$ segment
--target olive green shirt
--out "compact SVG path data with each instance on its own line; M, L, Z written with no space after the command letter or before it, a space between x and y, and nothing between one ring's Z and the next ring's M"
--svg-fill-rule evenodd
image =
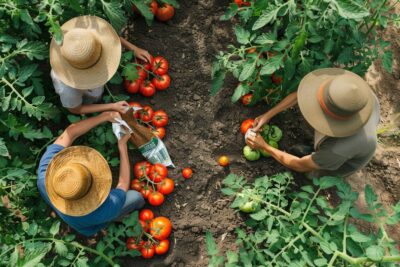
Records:
M380 108L378 100L375 95L375 106L371 115L368 121L361 130L351 136L340 138L318 136L316 139L320 140L320 144L316 144L316 151L312 155L312 159L320 168L318 176L340 176L344 177L352 174L364 167L373 158L377 145L377 126L380 120Z

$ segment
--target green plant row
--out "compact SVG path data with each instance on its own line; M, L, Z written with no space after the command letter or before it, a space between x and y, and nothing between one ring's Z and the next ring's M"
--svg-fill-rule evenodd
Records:
M209 266L277 266L286 267L309 266L397 266L400 261L400 254L395 241L389 237L386 226L399 224L400 218L400 202L390 208L390 214L378 200L371 186L366 185L364 195L367 206L367 211L361 214L354 204L359 195L351 190L351 186L338 177L325 177L318 179L314 179L312 184L293 190L293 177L288 173L281 173L270 177L260 177L250 184L242 177L232 174L224 179L222 193L235 198L231 206L236 211L243 210L249 213L245 228L236 228L238 251L229 251L224 255L220 254L211 233L207 233L206 239L208 251L210 258ZM336 206L332 206L321 192L329 188L336 188L339 202ZM375 224L377 228L368 232L360 232L354 224L355 221ZM249 203L254 207L250 210L246 209Z
M253 95L252 105L264 98L269 104L275 104L291 92L296 90L301 79L310 71L321 68L338 67L350 70L363 76L374 60L380 58L386 70L391 72L393 57L390 43L377 35L377 30L383 30L389 25L394 24L398 26L400 21L398 15L388 12L400 1L376 0L369 1L357 0L304 0L300 1L292 0L250 0L251 5L239 7L233 2L220 20L229 20L236 16L234 29L238 45L228 45L226 52L220 52L217 56L212 68L213 85L211 91L212 95L216 95L222 87L227 73L232 74L239 82L232 96L232 102L236 102L244 95L252 91Z

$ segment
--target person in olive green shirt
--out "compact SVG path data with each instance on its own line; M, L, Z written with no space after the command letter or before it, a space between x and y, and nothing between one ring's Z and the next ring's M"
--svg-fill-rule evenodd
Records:
M349 71L335 68L328 68L314 71L305 76L299 86L298 91L289 95L273 108L264 114L256 118L252 128L256 132L274 116L283 111L298 104L301 112L305 119L315 129L314 142L314 152L310 154L299 157L269 146L259 134L246 140L247 144L254 149L262 149L271 154L276 160L290 169L299 172L309 173L313 176L340 176L345 177L356 172L368 164L375 152L377 144L376 129L380 119L379 101L367 83L359 76Z

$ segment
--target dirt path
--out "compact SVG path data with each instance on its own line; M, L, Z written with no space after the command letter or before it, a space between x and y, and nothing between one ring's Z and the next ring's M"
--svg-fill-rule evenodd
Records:
M173 248L168 256L145 260L140 258L126 259L123 266L206 266L208 261L204 243L205 231L210 230L218 240L224 239L227 246L233 246L234 230L242 221L238 214L234 214L229 207L229 200L222 197L219 189L221 180L231 171L252 178L286 170L273 160L264 160L250 164L242 158L243 137L239 131L240 121L260 114L267 108L261 104L255 108L245 108L240 105L234 105L230 103L231 90L226 89L214 99L210 95L211 81L210 77L212 61L218 50L225 49L226 45L234 42L231 23L218 21L231 0L180 0L181 7L169 24L156 23L152 28L147 27L142 19L136 20L129 32L129 39L139 46L148 49L151 53L164 55L169 61L171 67L172 87L164 93L159 93L150 101L138 97L132 98L142 103L149 103L157 109L165 109L172 118L168 127L165 143L178 169L170 171L170 176L176 180L176 190L159 209L154 209L156 214L168 216L174 224L174 233L171 240ZM282 127L285 133L281 148L287 150L295 143L304 143L311 142L311 132L304 128L303 120L296 109L276 118L273 122ZM372 173L370 181L374 181L382 175L389 175L393 181L399 178L399 170L395 165L393 169L377 166L374 160L366 170ZM216 158L221 153L227 154L232 162L229 171L217 166ZM191 166L195 173L191 180L183 181L179 172L185 166ZM384 160L384 164L392 165L396 158L390 157L390 161ZM234 81L229 81L224 85L231 88L236 85ZM134 154L133 160L141 160L138 154ZM363 185L355 180L354 184ZM305 181L299 178L300 183Z

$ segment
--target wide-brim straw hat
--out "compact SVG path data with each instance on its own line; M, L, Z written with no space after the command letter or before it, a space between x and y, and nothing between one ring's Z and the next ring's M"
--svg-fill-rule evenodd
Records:
M358 75L349 71L337 68L324 68L312 72L306 75L300 83L298 90L298 103L301 113L310 125L316 130L325 135L332 137L345 137L353 135L367 123L372 113L374 106L374 96L372 91L368 84Z
M84 146L73 146L62 150L54 156L47 169L45 178L46 190L51 203L58 210L64 214L72 216L84 216L96 210L106 199L110 193L112 182L112 174L107 162L99 152L92 148Z
M61 26L64 35L62 44L58 45L53 37L50 46L50 63L53 70L57 77L65 84L73 88L85 90L99 87L107 83L113 76L117 70L120 62L121 54L121 44L119 36L108 22L101 18L94 16L79 16L68 21Z

